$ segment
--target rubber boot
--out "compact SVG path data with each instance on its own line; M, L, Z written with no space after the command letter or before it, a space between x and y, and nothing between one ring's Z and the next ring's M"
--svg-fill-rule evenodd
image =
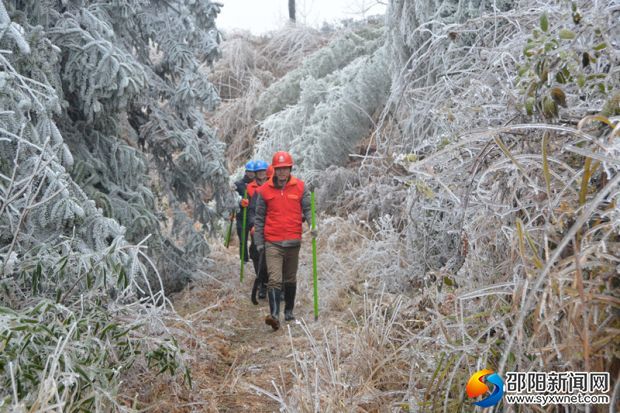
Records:
M260 281L260 279L256 278L254 282L253 287L251 293L251 300L254 305L258 305L259 303L256 298L257 291L259 287Z
M296 293L296 284L284 284L285 302L285 308L284 313L286 321L290 321L295 320L293 313L295 299Z
M265 299L267 290L266 285L265 283L261 283L259 287L258 298L261 299Z
M268 289L267 293L269 301L270 313L265 319L265 323L271 326L274 331L279 329L280 325L279 317L280 297L280 289L272 288Z

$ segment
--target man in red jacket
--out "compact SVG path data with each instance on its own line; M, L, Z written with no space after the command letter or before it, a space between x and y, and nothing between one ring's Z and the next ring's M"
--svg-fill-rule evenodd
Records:
M262 186L258 191L255 220L255 241L259 252L264 248L269 277L267 294L269 299L270 313L265 319L265 323L269 325L276 331L279 327L280 289L283 285L285 300L285 321L294 320L293 310L296 292L296 274L298 266L298 259L302 235L302 215L310 226L311 211L310 194L303 181L291 175L293 160L289 153L282 151L274 153L272 164L274 171L273 177ZM316 238L316 230L311 235Z

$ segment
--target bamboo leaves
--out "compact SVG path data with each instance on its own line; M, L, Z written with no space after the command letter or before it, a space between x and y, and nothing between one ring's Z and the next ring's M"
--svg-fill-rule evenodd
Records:
M117 10L106 3L95 1L64 4L28 1L19 4L0 1L0 26L19 29L21 39L15 39L11 30L0 31L1 88L0 105L11 110L0 111L0 348L0 400L36 411L56 408L51 405L61 402L63 411L107 410L111 402L106 395L115 394L119 381L119 369L128 368L137 361L147 362L146 353L156 354L167 362L165 372L172 372L183 365L177 343L158 338L142 341L151 326L133 321L144 318L146 305L136 300L138 292L150 303L164 304L160 271L183 255L160 234L156 197L147 173L148 157L139 148L139 132L145 120L132 118L125 113L138 105L141 116L152 112L151 107L160 107L161 99L169 99L171 90L140 51L151 47L150 39L144 37L155 14L146 2L132 2L132 12ZM149 136L153 154L172 157L184 151L187 169L161 176L182 175L188 183L205 182L207 169L219 177L212 180L214 193L227 176L218 161L220 145L209 146L217 139L199 119L200 107L185 108L182 115L166 113L161 120L162 130L170 136L186 135L170 151L155 144L157 136ZM199 89L204 107L217 101L206 80ZM194 237L188 237L188 253L202 256L205 251L195 248ZM164 309L150 306L148 320L157 320ZM157 260L151 260L143 251L146 241ZM194 262L186 261L179 267L191 272ZM213 15L201 21L213 29ZM205 212L201 216L207 223L212 217ZM202 0L200 7L209 7L210 1ZM192 66L199 54L192 50ZM126 236L141 244L129 245ZM125 15L125 21L116 20L117 15ZM198 87L199 79L189 86ZM161 33L171 37L180 34Z
M540 27L543 32L548 32L549 26L548 16L546 12L543 12L540 18Z
M586 95L593 97L608 94L609 73L602 69L605 64L611 64L613 56L607 49L606 37L601 31L594 28L592 21L581 19L582 15L573 3L573 23L581 25L580 30L574 30L550 23L548 12L542 13L539 20L540 30L534 29L523 50L524 62L519 71L521 87L524 95L523 106L528 116L539 115L546 119L557 119L560 115L559 107L569 108L571 103L567 97L567 91L579 87L582 101ZM575 47L575 42L579 42L580 47ZM576 21L574 16L579 16Z

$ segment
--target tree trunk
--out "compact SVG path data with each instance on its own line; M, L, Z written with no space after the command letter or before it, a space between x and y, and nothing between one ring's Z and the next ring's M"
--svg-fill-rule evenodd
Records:
M296 20L296 15L295 17L296 12L295 7L295 0L288 0L288 5L289 15L290 21L294 23Z

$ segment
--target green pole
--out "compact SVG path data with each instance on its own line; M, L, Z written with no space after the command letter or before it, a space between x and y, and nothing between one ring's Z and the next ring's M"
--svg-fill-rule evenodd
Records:
M247 209L246 207L243 207L242 233L241 240L241 248L240 271L240 282L243 283L244 273L244 264L246 245L246 231ZM243 199L247 199L247 188L244 193Z
M225 247L228 248L230 243L234 218L234 210L231 214L227 231L225 241Z
M314 306L314 316L316 322L318 319L318 285L317 262L317 252L316 239L314 236L312 239L312 247L313 269L313 284ZM315 196L313 190L311 193L311 226L314 231L316 229L315 208Z

